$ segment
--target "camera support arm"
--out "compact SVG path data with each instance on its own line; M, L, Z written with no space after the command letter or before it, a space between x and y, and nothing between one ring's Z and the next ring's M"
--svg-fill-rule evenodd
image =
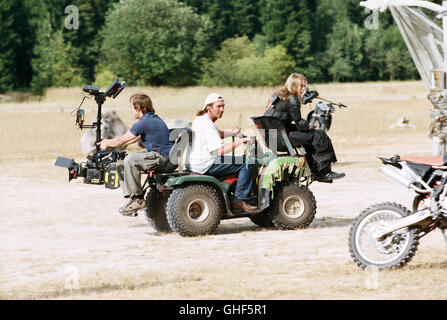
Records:
M102 111L102 106L105 101L106 97L105 93L101 93L95 96L95 100L96 102L98 107L96 125L96 139L95 144L97 152L98 151L100 151L100 147L98 143L99 142L101 141L101 131Z
M97 104L97 117L96 121L91 125L84 125L84 110L78 108L77 115L76 123L81 130L84 128L96 128L96 142L95 140L96 151L99 152L101 147L97 143L101 141L102 107L107 97L115 98L125 87L126 83L123 81L119 82L119 79L116 79L107 89L105 92L100 92L98 86L86 85L84 86L83 91L93 95Z

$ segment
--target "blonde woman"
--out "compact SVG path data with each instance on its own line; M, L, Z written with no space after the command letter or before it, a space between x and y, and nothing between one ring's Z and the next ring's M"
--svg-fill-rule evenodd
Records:
M307 121L301 117L301 105L306 103L307 81L304 75L296 73L292 73L288 78L283 88L273 94L270 98L265 110L264 116L273 116L281 119L287 132L293 146L298 146L302 145L305 149L307 154L307 159L313 173L318 181L327 182L344 177L345 173L337 173L332 171L331 167L337 160L331 141L325 132L321 130L310 130Z

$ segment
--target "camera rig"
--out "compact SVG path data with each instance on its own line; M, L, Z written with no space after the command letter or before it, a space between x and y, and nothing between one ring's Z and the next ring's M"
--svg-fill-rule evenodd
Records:
M69 181L80 177L84 177L84 183L91 184L104 184L108 188L114 189L119 187L119 182L116 165L117 160L123 159L126 155L126 151L117 151L112 149L101 151L98 142L101 142L102 107L107 97L116 98L125 87L125 81L120 82L118 78L103 92L99 92L100 86L84 85L83 91L93 96L98 108L96 121L89 125L84 124L84 118L85 112L81 107L87 96L82 100L81 104L76 110L76 124L80 129L91 128L96 129L96 142L95 140L96 149L92 154L87 156L87 162L76 163L74 159L70 159L62 157L56 159L55 165L69 169Z

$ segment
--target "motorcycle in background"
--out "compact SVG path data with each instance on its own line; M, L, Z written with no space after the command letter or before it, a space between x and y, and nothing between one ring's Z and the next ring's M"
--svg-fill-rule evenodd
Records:
M380 158L384 165L381 168L382 174L401 185L413 189L416 193L413 203L413 212L403 206L394 202L379 203L371 206L362 211L352 225L349 235L348 243L351 256L358 266L364 269L371 266L380 269L400 268L406 265L414 256L418 247L421 238L436 229L440 229L447 242L447 157L442 156L434 157L403 157L395 156L391 158Z
M334 113L336 109L335 110L334 106L338 106L340 108L347 108L347 106L341 103L335 103L325 99L318 97L319 101L316 105L315 109L310 112L307 116L307 120L310 129L317 129L327 131L330 129L332 121L332 113Z

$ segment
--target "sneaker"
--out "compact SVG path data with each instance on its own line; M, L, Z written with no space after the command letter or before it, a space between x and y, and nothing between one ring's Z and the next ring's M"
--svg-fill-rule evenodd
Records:
M146 208L146 203L144 199L140 199L136 198L134 199L129 199L131 200L119 209L120 213L124 215L128 215L131 213L133 214L137 212L138 210Z

